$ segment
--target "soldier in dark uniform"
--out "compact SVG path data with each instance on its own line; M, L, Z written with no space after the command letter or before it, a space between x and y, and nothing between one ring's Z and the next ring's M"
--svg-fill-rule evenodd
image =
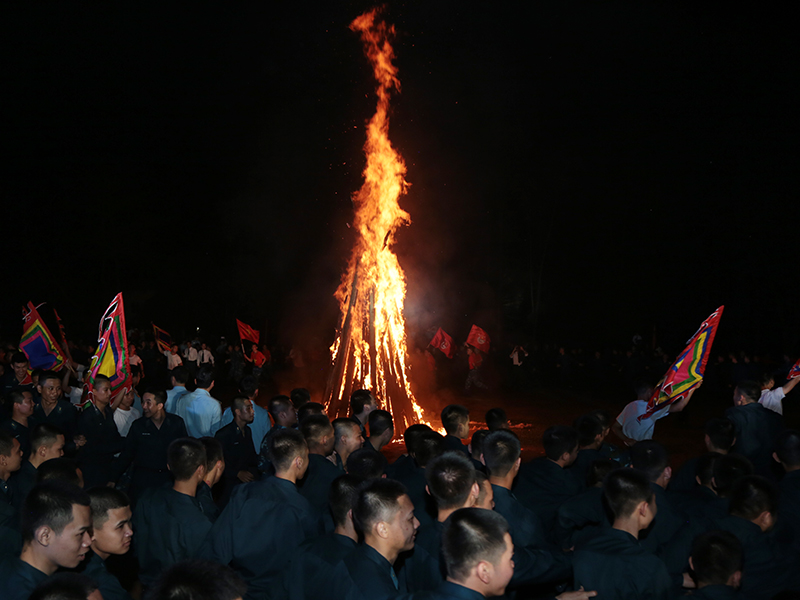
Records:
M51 371L45 371L40 375L37 389L41 397L41 402L36 405L29 421L33 425L45 423L55 426L64 434L66 442L65 453L71 455L86 442L85 437L77 434L77 427L78 411L71 403L61 398L62 392L61 380L57 374Z
M274 471L274 467L271 463L269 452L271 441L271 437L281 430L293 428L297 428L297 410L288 396L282 395L271 398L268 404L268 410L273 421L273 425L263 438L259 455L259 470L266 475L271 475Z
M18 387L11 390L6 396L6 404L11 407L11 416L0 424L0 429L6 431L19 441L21 447L23 452L23 461L27 460L31 450L29 437L30 429L29 417L33 414L34 405L32 390Z
M639 533L649 526L656 514L657 505L653 491L645 474L635 469L617 469L606 477L603 488L603 495L614 518L612 527L603 530L596 536L577 549L573 558L574 570L574 586L596 591L601 598L646 598L667 600L673 596L672 581L664 562L645 549L638 541Z
M708 451L723 455L729 452L735 440L735 431L733 423L728 418L712 418L705 424L705 444ZM688 459L677 473L673 474L668 487L668 492L687 492L696 488L698 484L696 480L696 464L700 457L693 457Z
M594 461L606 458L600 449L604 442L606 431L599 419L594 415L588 413L575 420L574 427L578 434L579 451L577 456L570 468L572 474L581 486L585 486L590 467Z
M105 562L112 555L124 555L129 551L133 535L130 502L125 494L113 488L102 486L87 491L91 501L92 517L92 552L80 566L83 573L95 580L104 600L131 600L131 596L122 586L117 578L107 570Z
M207 461L204 445L198 440L191 438L181 438L172 442L168 448L167 457L169 469L175 478L172 487L149 488L141 497L135 509L133 522L137 540L135 548L140 567L140 580L145 587L152 586L161 571L177 562L194 557L198 552L212 525L208 517L204 514L196 497L197 488L202 483Z
M36 483L37 471L41 464L51 459L62 457L64 453L65 437L56 427L47 424L35 425L32 430L30 439L33 450L28 459L24 460L20 469L9 482L15 506L20 510L25 498Z
M300 424L300 430L306 441L309 451L309 463L308 468L303 479L298 482L298 491L309 503L312 509L320 519L327 515L330 486L335 479L340 476L341 472L328 458L333 453L334 441L334 429L325 415L314 414L303 419Z
M385 457L380 453L376 452L372 449L364 447L354 452L348 457L346 467L346 472L365 480L370 479L380 478L385 475L386 463Z
M109 406L111 399L111 384L108 378L98 375L96 379L92 393L93 398L91 403L87 404L78 419L78 433L86 439L86 443L79 450L77 456L77 462L83 473L86 488L98 485L106 485L111 479L111 466L114 458L123 448L124 439L119 433L113 415L113 410Z
M238 396L233 399L231 406L233 421L216 432L214 436L221 444L223 449L225 465L225 471L223 475L223 488L219 506L225 506L234 488L239 484L251 482L258 478L258 457L253 446L252 432L249 426L254 421L254 412L252 401L242 396Z
M12 497L12 491L9 487L8 481L12 474L20 470L22 459L22 453L19 442L4 431L0 431L0 526L12 529L17 529L18 510L15 506Z
M446 432L445 439L445 449L459 451L469 458L470 457L469 448L460 440L465 439L469 436L469 411L465 406L453 404L447 406L442 410L441 415L442 425Z
M432 431L428 425L424 424L413 424L407 428L403 435L406 453L397 458L394 462L387 467L387 477L403 482L405 477L416 469L417 465L414 459L416 452L416 443L420 438L423 432Z
M426 468L431 461L442 454L445 448L444 438L441 434L428 428L428 430L422 432L414 442L413 469L396 472L393 478L404 484L415 507L415 515L424 527L432 526L436 519L437 510L435 502L426 489Z
M29 363L27 356L22 352L15 352L11 359L11 370L6 372L0 379L0 394L4 395L15 388L22 387L26 388L32 391L32 380L30 374L28 373Z
M203 481L198 487L196 497L200 505L203 512L209 519L213 523L219 515L220 510L213 497L213 490L216 484L221 481L225 470L225 462L223 450L221 443L217 439L209 437L204 437L199 439L206 448L207 462L206 471Z
M694 599L707 600L735 600L740 597L737 591L741 582L743 562L743 551L741 542L731 533L724 531L711 531L698 536L694 541L689 562L697 589L690 597Z
M772 473L772 454L775 441L783 428L783 420L781 415L768 409L759 403L761 392L761 386L753 381L745 381L738 384L734 392L734 406L726 410L725 416L734 423L737 438L732 450L742 455L752 462L755 469L756 474L775 479Z
M351 510L357 499L362 480L351 475L341 474L330 484L329 504L334 524L334 532L308 539L300 545L286 572L285 585L290 600L316 600L320 598L335 598L345 600L359 596L350 578L342 561L357 547L358 537L352 518Z
M369 414L378 408L376 400L369 390L360 389L353 392L350 398L350 418L355 420L360 427L362 436L366 440L368 436L365 427L368 421Z
M392 416L388 411L377 409L370 412L368 420L369 430L369 437L366 439L363 447L374 451L383 457L384 469L388 468L388 461L382 453L382 448L389 443L390 443L394 436L394 426Z
M280 429L270 437L269 455L275 468L275 475L240 487L214 524L202 550L202 557L233 567L245 580L248 587L247 600L285 597L286 592L283 588L284 570L295 550L304 540L320 533L316 520L306 499L297 492L296 483L305 474L308 464L308 449L302 434L295 429Z
M598 528L610 525L602 501L602 482L606 475L620 466L612 459L601 459L595 461L590 465L587 477L587 490L573 497L561 504L558 510L556 529L556 539L560 548L570 548L576 546L578 542L595 533Z
M155 583L149 596L149 600L176 600L188 598L210 600L239 600L245 595L247 587L240 577L230 568L210 561L197 559L176 564L164 571Z
M158 389L151 389L143 395L143 406L144 416L134 421L125 440L122 452L114 461L109 481L117 481L132 463L133 465L132 479L129 495L134 505L141 493L148 489L162 486L172 482L172 476L167 466L167 449L174 440L186 437L187 433L183 420L177 415L165 412L166 391Z
M361 433L359 423L352 419L345 417L334 419L332 424L334 428L335 440L334 447L336 458L336 465L343 473L345 470L345 465L350 454L362 448L365 440Z

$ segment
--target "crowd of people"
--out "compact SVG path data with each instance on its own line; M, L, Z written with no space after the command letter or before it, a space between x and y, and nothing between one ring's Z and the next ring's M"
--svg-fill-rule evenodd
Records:
M475 599L484 597L581 599L586 598L795 598L800 592L800 432L783 427L782 409L800 378L775 384L774 376L736 382L730 408L704 425L706 452L674 470L665 447L652 439L656 420L685 408L692 396L648 416L643 410L653 387L640 386L639 397L615 417L600 409L546 429L542 438L543 456L522 464L522 448L502 407L492 408L476 428L468 407L452 403L441 412L442 432L420 423L397 433L391 416L368 390L356 390L350 399L350 416L332 420L304 388L261 401L258 367L239 379L237 392L226 409L214 395L220 360L202 344L194 353L175 347L164 356L170 385L148 385L147 362L132 360L133 386L113 392L110 380L98 376L89 402L73 391L75 372L30 371L25 354L11 354L2 380L4 414L0 423L0 592L1 600L87 598L168 600L354 599ZM402 432L405 453L390 463L386 446Z

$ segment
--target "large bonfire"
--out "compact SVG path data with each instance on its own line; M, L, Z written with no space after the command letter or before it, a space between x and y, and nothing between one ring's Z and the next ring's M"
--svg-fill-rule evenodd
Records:
M409 186L404 178L406 168L402 158L392 146L388 136L388 113L391 90L401 90L396 68L392 63L394 54L390 41L394 34L394 28L377 19L379 11L373 10L355 19L349 28L360 33L366 55L372 66L377 84L377 109L366 128L364 183L354 196L356 241L349 264L335 295L341 307L341 319L337 337L331 348L333 366L327 387L325 400L330 418L347 415L350 393L359 388L370 389L385 408L393 414L396 431L403 432L407 426L422 420L422 412L415 400L409 383L404 311L406 285L404 273L392 248L395 232L399 226L410 223L410 214L399 207L398 200Z

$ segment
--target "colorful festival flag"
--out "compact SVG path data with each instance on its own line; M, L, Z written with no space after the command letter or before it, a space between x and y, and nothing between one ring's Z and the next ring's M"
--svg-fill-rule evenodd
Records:
M795 378L800 377L800 359L798 359L798 361L794 364L790 370L788 375L787 380L790 380Z
M724 308L724 304L706 319L691 339L687 342L687 346L678 357L658 384L648 403L645 413L638 418L639 421L650 416L656 412L683 398L702 382L711 349Z
M153 323L151 323L153 328L155 341L160 352L169 352L171 348L172 344L172 340L170 334L165 330L157 326Z
M436 332L429 345L430 345L440 350L449 358L453 358L454 354L454 349L453 338L440 327Z
M122 293L118 293L115 297L102 317L99 325L97 350L91 361L86 379L90 399L94 383L98 375L104 375L110 379L112 393L128 385L130 380L130 369L128 353L127 336Z
M31 369L59 370L65 361L62 351L39 314L32 302L28 302L27 310L23 309L23 333L20 341L19 348L28 358Z
M71 355L66 337L65 328L61 318L57 312L54 307L53 312L56 318L60 334L62 345L61 347L64 353L68 360L72 361Z
M467 343L488 354L490 346L490 337L485 331L476 325L473 325L467 339Z
M260 335L259 331L254 329L250 326L237 319L236 320L241 340L243 341L247 340L257 344L259 341Z

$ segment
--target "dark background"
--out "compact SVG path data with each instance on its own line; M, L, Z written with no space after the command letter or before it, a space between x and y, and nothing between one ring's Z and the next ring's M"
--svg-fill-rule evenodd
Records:
M675 351L717 306L727 305L717 341L721 348L800 352L796 226L798 178L798 39L790 6L713 7L694 2L585 2L550 0L532 3L446 2L390 2L384 16L398 28L394 45L403 93L394 98L390 137L407 162L410 191L401 201L414 223L398 233L397 251L408 276L407 320L411 338L424 346L428 327L442 326L461 340L475 321L498 342L521 339L595 347L628 344L635 333ZM194 332L235 335L235 316L267 331L268 341L290 343L313 336L330 343L339 312L332 297L353 244L351 194L361 186L363 126L374 111L374 82L357 36L346 27L368 2L101 5L67 3L1 7L2 233L5 283L0 294L0 338L13 341L20 334L19 307L29 300L56 306L72 336L92 339L100 317L115 293L123 290L129 327L148 327L151 319L178 338Z

